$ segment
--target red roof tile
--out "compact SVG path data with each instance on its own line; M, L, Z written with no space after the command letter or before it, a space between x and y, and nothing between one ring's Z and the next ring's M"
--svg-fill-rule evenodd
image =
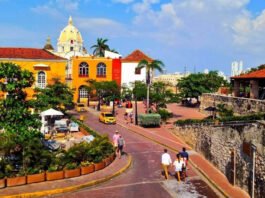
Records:
M21 59L38 59L57 60L67 60L63 58L55 55L50 52L43 49L31 48L8 48L4 47L6 48L0 48L0 58L4 58Z
M144 59L148 61L149 62L153 61L153 59L149 57L145 54L139 50L136 50L134 51L130 54L124 58L123 57L122 62L139 62Z
M236 76L230 78L232 79L251 79L256 78L254 79L261 78L265 78L265 69L261 69L261 70L254 71L250 73L239 75L241 76Z

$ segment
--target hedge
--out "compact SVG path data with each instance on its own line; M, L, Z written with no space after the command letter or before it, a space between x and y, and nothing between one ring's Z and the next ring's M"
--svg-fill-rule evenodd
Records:
M139 117L139 125L144 126L142 127L147 127L160 126L161 118L162 117L158 114L140 114Z
M222 122L241 121L251 121L260 120L264 120L265 116L265 113L258 113L256 114L247 115L239 116L232 116L220 118L216 118L216 120L220 120L218 121ZM178 120L174 123L177 125L185 125L198 124L209 123L214 121L211 119L187 119L185 120Z

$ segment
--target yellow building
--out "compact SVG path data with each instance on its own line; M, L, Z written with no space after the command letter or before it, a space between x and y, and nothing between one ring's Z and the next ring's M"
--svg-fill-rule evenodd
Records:
M54 78L58 78L61 82L65 82L66 76L66 72L67 60L51 53L43 49L29 48L0 48L0 62L10 62L14 63L18 65L23 69L28 70L32 72L35 78L35 82L32 88L26 90L28 95L28 99L31 99L34 93L33 88L37 87L41 88L45 88L47 85L52 83Z
M154 77L153 81L156 82L162 82L166 84L167 84L167 89L171 90L174 93L178 93L177 85L179 80L184 77L186 76L183 74L176 73L174 74L164 74Z
M72 57L71 61L72 73L70 80L71 78L71 83L68 84L74 89L74 101L76 102L80 102L87 103L88 98L89 96L87 91L84 87L84 86L88 86L88 80L95 80L99 82L102 81L109 81L116 80L117 84L120 85L121 81L120 77L121 67L121 60L119 59L113 59L101 57L95 57L91 56L85 57L79 57L75 56L77 57Z

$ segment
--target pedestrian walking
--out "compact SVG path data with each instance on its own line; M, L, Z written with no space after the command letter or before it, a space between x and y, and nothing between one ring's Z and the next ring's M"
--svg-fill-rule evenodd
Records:
M113 134L112 140L115 151L116 156L118 156L118 140L120 135L118 130L116 130L114 136Z
M120 159L123 153L123 149L125 146L125 142L124 138L120 135L118 139L118 155Z
M167 152L167 149L164 149L164 153L162 154L161 161L162 166L164 174L165 174L165 179L168 179L169 178L168 171L169 166L173 165L172 164L172 161L170 156Z
M181 157L180 154L176 154L176 158L173 164L173 165L175 169L175 175L179 183L181 181L181 177L183 172L184 164L184 162ZM185 176L184 179L185 181Z
M130 123L133 123L133 113L131 112L129 113Z
M184 166L183 171L185 175L186 178L187 176L187 171L188 167L187 169L189 159L189 155L188 152L187 152L185 147L183 147L182 150L183 151L179 153L181 158L182 158L183 162L184 162Z

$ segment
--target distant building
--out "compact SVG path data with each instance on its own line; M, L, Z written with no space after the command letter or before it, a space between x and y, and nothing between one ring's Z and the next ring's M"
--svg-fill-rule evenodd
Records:
M176 73L174 74L164 74L154 77L153 82L162 82L168 84L167 88L173 91L173 93L178 93L177 86L178 82L181 78L185 77L185 74Z
M231 76L237 76L243 73L243 61L233 61L231 65Z

